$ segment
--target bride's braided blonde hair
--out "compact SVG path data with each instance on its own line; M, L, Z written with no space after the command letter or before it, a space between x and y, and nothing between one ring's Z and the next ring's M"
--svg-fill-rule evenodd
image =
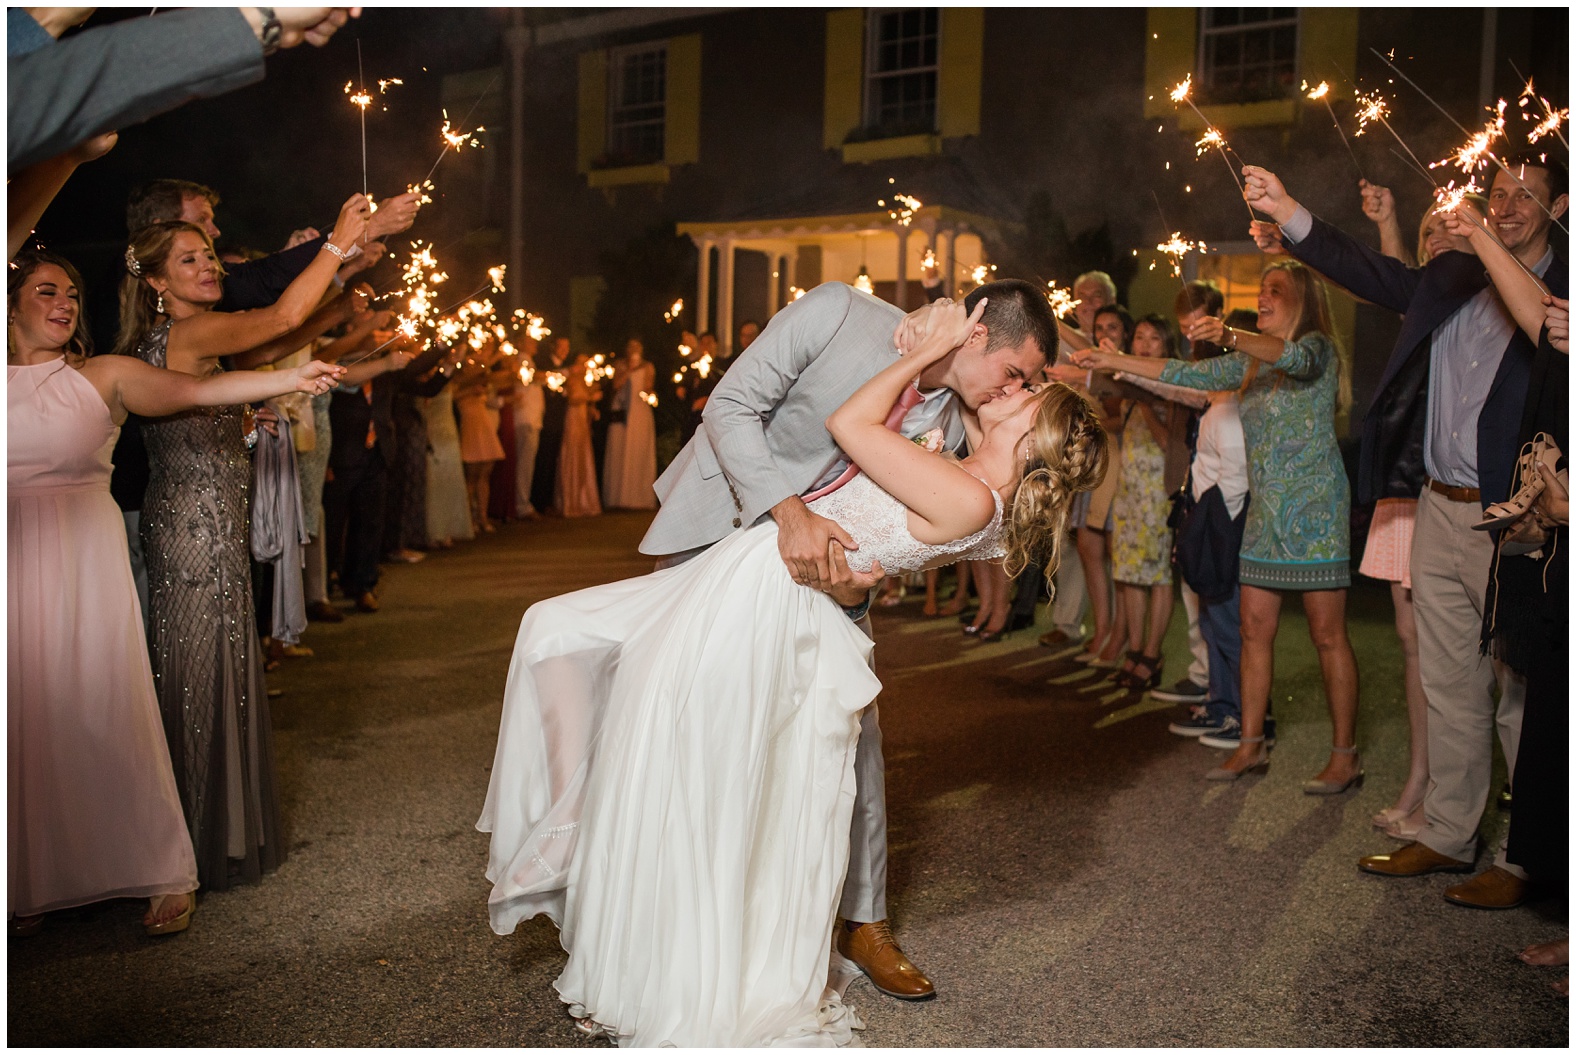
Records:
M1069 509L1076 494L1097 488L1107 472L1108 438L1095 410L1082 396L1064 384L1052 383L1040 397L1040 405L1024 441L1027 447L1024 473L1004 525L1005 572L1013 578L1032 562L1043 568L1048 589L1059 563Z

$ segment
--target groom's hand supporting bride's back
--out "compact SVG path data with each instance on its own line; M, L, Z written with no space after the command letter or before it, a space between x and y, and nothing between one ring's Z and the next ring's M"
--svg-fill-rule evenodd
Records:
M795 582L830 594L834 586L846 586L846 583L834 583L832 550L833 542L845 549L858 549L853 537L834 521L811 512L799 496L794 495L784 499L768 511L779 528L778 541L779 553Z

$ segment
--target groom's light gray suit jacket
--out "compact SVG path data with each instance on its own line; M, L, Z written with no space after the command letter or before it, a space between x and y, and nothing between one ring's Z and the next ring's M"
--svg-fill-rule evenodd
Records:
M738 525L749 525L783 499L811 491L843 456L825 426L826 419L861 385L898 357L892 337L903 312L844 283L825 283L781 310L726 374L706 404L701 428L654 485L662 507L640 546L641 553L657 556L697 549L722 539ZM948 448L956 449L965 440L962 420L953 396L942 418ZM742 510L736 508L729 486L730 479Z

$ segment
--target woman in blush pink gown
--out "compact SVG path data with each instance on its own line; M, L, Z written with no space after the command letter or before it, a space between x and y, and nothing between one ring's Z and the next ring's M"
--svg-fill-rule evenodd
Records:
M150 934L176 933L188 924L198 883L195 857L176 786L154 686L121 513L110 494L111 453L128 409L152 417L204 404L247 402L302 387L338 369L319 364L271 373L235 372L204 382L117 355L86 359L78 276L67 262L50 254L26 254L14 262L9 281L7 622L8 628L8 906L13 934L34 933L46 912L119 897L149 897L145 924Z
M590 356L581 354L568 370L565 385L568 403L559 458L557 482L557 505L565 518L598 516L602 513L593 448L592 422L598 414L595 405L601 394L599 387L585 378L592 364Z

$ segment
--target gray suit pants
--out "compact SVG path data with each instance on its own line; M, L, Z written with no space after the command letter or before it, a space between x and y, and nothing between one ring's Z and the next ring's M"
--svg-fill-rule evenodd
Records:
M861 715L861 731L855 759L856 793L850 831L851 851L838 913L847 921L863 923L886 919L887 819L883 752L877 702L872 702ZM707 546L658 558L655 570L677 566L699 555ZM866 636L873 636L868 615L857 623Z

